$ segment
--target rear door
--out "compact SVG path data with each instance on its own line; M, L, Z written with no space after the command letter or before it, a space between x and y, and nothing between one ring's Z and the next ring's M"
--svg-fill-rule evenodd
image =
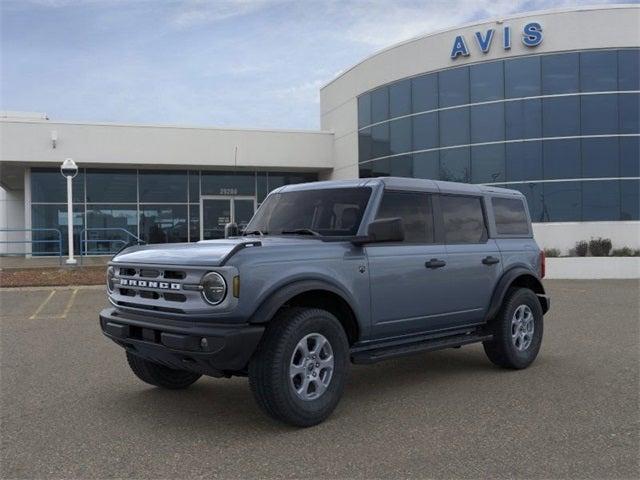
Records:
M444 245L437 242L434 220L434 197L432 193L401 191L385 191L376 218L390 218L399 217L403 220L405 232L405 242L369 244L365 247L369 265L370 277L373 335L378 338L409 334L434 329L434 323L446 309L445 293L446 263L446 253ZM432 268L426 266L431 261Z
M448 257L446 273L447 297L452 306L450 320L453 327L481 322L489 306L491 297L502 272L502 260L496 241L488 236L486 208L483 196L442 194L439 200L447 257Z

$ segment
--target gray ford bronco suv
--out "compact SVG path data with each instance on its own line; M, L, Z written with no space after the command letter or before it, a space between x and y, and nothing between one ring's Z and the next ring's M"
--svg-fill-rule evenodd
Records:
M145 383L171 389L184 389L204 375L216 377L247 376L257 403L270 416L293 425L310 426L325 420L337 405L343 391L350 362L364 364L405 355L481 342L490 361L503 368L521 369L531 365L540 350L544 315L551 306L541 282L545 267L544 255L534 240L526 201L520 192L492 187L402 178L380 178L287 185L270 193L240 236L188 244L137 246L125 249L113 258L106 273L110 306L99 314L103 333L125 349L130 368Z

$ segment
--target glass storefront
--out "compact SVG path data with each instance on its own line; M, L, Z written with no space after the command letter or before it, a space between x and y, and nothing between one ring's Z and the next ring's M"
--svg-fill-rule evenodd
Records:
M488 62L430 73L377 88L358 97L359 157L359 177L400 176L496 185L521 190L527 195L534 222L621 220L638 220L640 152L640 49L620 49L551 54Z
M116 250L135 236L149 243L191 242L200 240L203 232L206 238L218 238L224 234L217 221L224 217L228 222L229 216L218 216L212 220L208 198L214 196L222 201L228 209L233 204L237 223L246 224L258 204L263 201L269 191L286 184L317 181L317 174L294 172L241 172L182 170L90 169L81 169L73 181L75 251L80 252L82 236L82 251L91 254L107 254ZM62 232L63 252L67 252L67 235L66 184L58 169L44 169L32 168L31 173L32 202L31 206L32 228L58 229ZM33 243L32 254L52 254L58 251L57 243ZM59 238L55 232L34 232L33 240L51 240ZM205 220L201 229L200 205L203 201ZM215 220L215 225L206 223Z

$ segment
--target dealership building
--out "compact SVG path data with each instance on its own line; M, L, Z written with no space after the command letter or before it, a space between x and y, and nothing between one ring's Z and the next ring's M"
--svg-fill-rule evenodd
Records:
M25 229L21 232L0 232L3 238L49 239L55 232L39 230L67 229L66 187L58 168L63 159L71 156L81 169L74 180L74 222L77 240L94 238L82 246L90 253L107 253L121 236L134 236L151 243L194 241L221 237L227 221L246 222L269 191L285 184L318 180L396 176L446 180L499 186L520 190L527 198L538 243L567 251L578 241L601 236L611 238L615 247L640 248L640 8L634 4L529 13L480 23L421 36L382 50L343 72L320 90L321 131L256 130L149 125L102 124L60 121L37 114L5 112L0 122L1 229ZM53 253L56 243L0 244L1 248L22 248L33 254Z

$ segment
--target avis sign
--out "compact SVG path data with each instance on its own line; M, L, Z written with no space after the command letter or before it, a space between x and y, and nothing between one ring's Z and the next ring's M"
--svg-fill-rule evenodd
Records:
M521 40L524 45L528 47L536 47L543 41L542 27L540 23L536 22L531 22L524 25L521 36ZM494 40L496 34L496 30L491 28L485 32L479 31L474 33L475 40L481 52L488 53ZM459 35L455 37L450 57L454 60L461 56L466 57L470 55L470 51L463 35ZM507 50L511 49L512 39L512 31L510 26L504 26L502 30L502 49Z

